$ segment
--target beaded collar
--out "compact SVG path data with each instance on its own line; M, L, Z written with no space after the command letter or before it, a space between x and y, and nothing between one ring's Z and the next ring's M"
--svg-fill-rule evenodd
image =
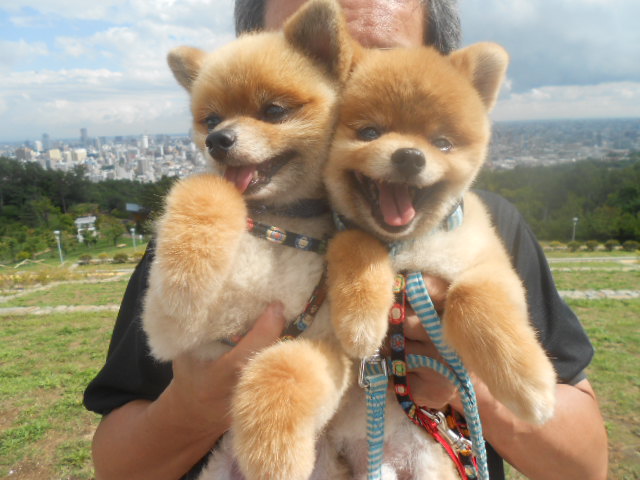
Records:
M247 218L247 224L248 232L254 236L278 244L295 248L301 250L314 252L320 254L325 254L327 246L327 239L321 240L304 235L282 229L278 227L260 223L255 221L251 218Z

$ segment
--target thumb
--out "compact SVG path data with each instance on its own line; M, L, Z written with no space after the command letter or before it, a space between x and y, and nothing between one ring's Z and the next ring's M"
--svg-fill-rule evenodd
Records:
M276 342L282 333L285 324L284 307L281 302L277 301L269 304L263 313L259 316L251 330L242 338L229 354L235 356L237 360L245 359L250 356Z

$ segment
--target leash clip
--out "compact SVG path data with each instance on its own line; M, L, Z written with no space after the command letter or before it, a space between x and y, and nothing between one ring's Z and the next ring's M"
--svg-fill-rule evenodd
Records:
M372 374L388 376L388 371L386 358L378 353L362 358L360 366L358 383L361 388L365 389L369 389L370 385L370 381L369 378Z
M439 432L443 435L451 447L458 452L467 453L472 451L472 442L460 434L449 428L445 415L439 411L432 412L423 408L419 408L422 413L435 423Z

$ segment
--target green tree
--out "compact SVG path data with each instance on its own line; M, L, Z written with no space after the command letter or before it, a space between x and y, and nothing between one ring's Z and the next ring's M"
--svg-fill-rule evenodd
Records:
M31 199L26 202L22 216L23 220L30 225L34 227L45 228L50 228L52 219L60 213L58 208L53 205L49 197L39 196Z
M101 215L98 219L97 226L98 230L102 236L108 239L116 246L119 238L127 231L122 221L116 218L109 215Z

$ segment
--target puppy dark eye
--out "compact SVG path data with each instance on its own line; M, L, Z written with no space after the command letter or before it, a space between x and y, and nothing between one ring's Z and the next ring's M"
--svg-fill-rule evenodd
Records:
M358 129L357 134L358 138L364 141L372 141L379 138L381 134L379 130L373 127L364 127L366 128Z
M211 114L205 118L204 122L208 130L208 131L212 131L216 126L222 122L222 117L216 114Z
M445 138L440 137L436 139L432 142L434 146L443 152L449 152L453 147L452 143L448 140Z
M263 113L263 117L265 121L272 122L276 122L280 121L285 117L288 112L288 109L280 105L276 104L270 104L265 107Z

